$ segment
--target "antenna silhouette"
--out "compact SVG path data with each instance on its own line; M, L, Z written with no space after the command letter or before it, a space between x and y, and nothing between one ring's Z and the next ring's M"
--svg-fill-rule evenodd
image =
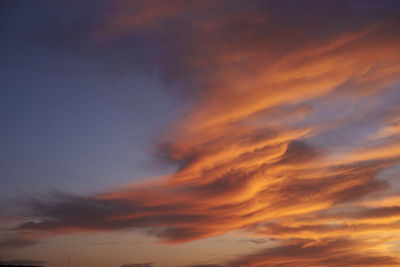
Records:
M68 267L70 267L70 257L68 255Z

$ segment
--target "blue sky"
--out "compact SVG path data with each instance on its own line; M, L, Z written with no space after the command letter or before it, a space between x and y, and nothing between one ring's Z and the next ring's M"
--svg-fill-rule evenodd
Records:
M153 175L160 171L150 166L152 159L149 152L157 135L168 121L175 117L180 104L163 90L163 85L155 73L131 70L114 62L101 59L101 54L94 59L84 53L86 48L79 48L83 39L70 40L70 48L58 45L39 36L55 23L65 24L84 19L83 15L76 14L72 8L65 10L62 6L25 2L3 4L9 13L2 17L2 39L0 81L2 85L1 96L1 114L2 130L0 162L2 173L2 196L14 197L18 193L42 192L43 188L62 188L68 191L81 192L93 192L112 185L123 183Z

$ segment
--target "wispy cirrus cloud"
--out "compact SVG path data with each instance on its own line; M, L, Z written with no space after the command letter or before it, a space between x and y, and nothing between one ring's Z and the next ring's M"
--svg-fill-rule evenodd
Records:
M158 69L171 87L179 83L182 94L187 86L192 85L186 113L170 127L155 146L160 158L178 167L176 172L161 178L97 195L83 197L57 192L44 199L29 199L28 204L29 216L35 219L16 226L17 238L28 238L74 232L92 232L142 228L159 237L161 242L178 243L205 238L241 229L258 236L276 238L278 246L227 264L231 266L313 266L366 265L371 262L381 266L398 264L398 257L384 245L390 240L399 240L399 205L392 199L400 190L390 181L379 176L400 163L400 143L395 128L399 115L396 105L400 99L398 83L400 76L400 37L396 31L399 21L390 15L390 1L378 7L356 1L341 5L333 4L335 11L323 18L315 14L303 20L295 16L291 18L293 2L284 8L259 2L234 4L206 2L198 6L179 1L169 5L143 2L131 18L129 8L118 9L110 21L93 30L94 37L108 40L110 45L135 44L140 40L148 47L144 51L159 51L145 58ZM351 27L336 22L341 20L358 22ZM371 10L376 8L386 16L374 17ZM312 2L320 9L328 11L316 2Z

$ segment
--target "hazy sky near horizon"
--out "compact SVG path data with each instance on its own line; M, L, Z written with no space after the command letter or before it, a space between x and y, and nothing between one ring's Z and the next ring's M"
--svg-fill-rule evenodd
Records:
M310 1L179 0L165 1L20 1L0 2L0 88L1 129L0 148L0 261L45 261L48 267L66 266L68 256L72 266L160 267L319 266L400 266L400 101L400 5L398 1Z

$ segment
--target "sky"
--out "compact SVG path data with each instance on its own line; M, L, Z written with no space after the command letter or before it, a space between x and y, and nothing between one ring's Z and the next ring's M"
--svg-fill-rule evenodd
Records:
M48 267L76 266L117 267L167 267L400 266L400 74L400 2L396 0L367 1L295 0L266 1L224 0L49 1L6 0L0 2L0 136L0 262L42 262Z

